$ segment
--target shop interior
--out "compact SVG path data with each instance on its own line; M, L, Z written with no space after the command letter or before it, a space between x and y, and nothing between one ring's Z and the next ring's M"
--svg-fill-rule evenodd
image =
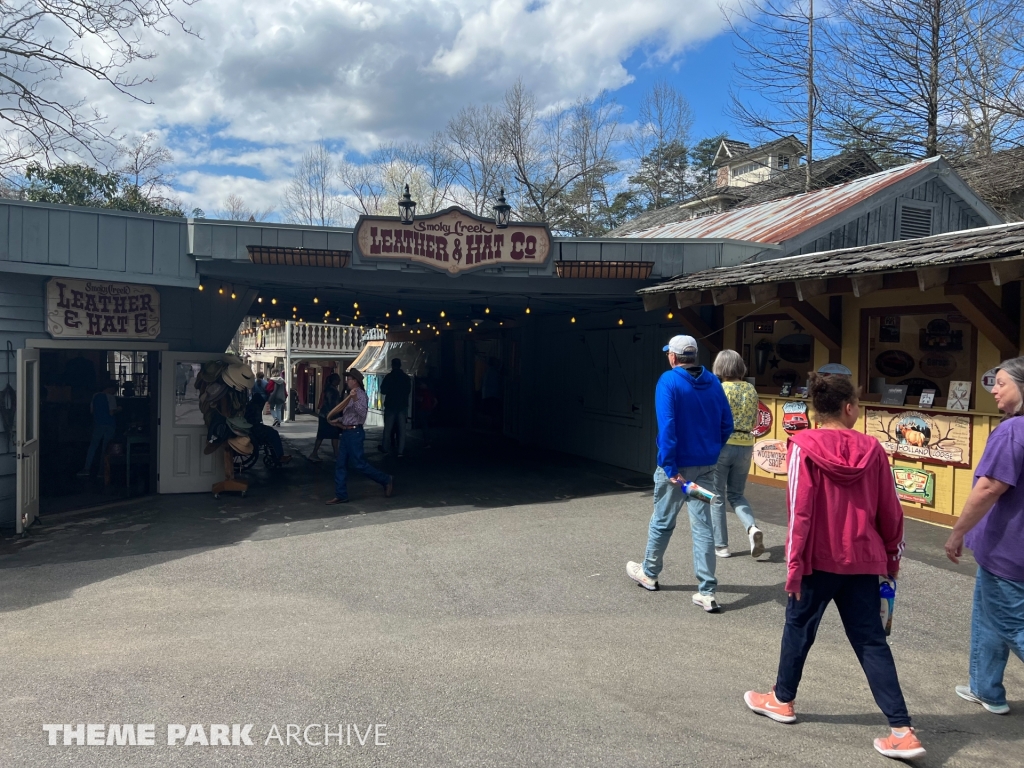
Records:
M156 491L157 352L80 349L44 349L40 354L40 515L47 515L100 505L124 498L152 493ZM91 467L85 466L94 432L93 400L109 382L114 404L112 437L105 444L98 438Z

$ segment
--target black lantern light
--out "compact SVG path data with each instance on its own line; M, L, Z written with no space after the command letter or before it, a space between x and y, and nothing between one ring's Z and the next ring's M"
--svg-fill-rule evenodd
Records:
M413 223L417 203L411 197L408 184L406 184L404 194L398 204L399 205L401 224L408 225Z
M503 188L501 188L497 202L493 207L495 219L495 224L497 228L502 229L509 227L511 207L505 200Z

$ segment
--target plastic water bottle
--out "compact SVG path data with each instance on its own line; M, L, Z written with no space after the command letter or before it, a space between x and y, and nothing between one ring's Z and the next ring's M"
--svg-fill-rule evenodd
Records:
M891 579L880 577L879 593L880 595L880 616L886 637L890 635L892 626L892 619L897 586L896 581Z
M691 481L687 481L680 487L684 495L710 503L714 500L715 494L708 490Z

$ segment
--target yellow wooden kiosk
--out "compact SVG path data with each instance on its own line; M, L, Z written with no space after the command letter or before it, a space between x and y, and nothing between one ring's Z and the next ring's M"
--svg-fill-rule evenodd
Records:
M858 428L878 438L891 457L897 488L909 517L951 525L962 508L989 434L1002 418L988 392L993 369L1003 359L1021 354L1021 281L1024 276L1024 222L960 231L934 236L743 264L684 275L641 292L646 308L681 321L713 351L733 347L743 356L762 403L751 481L778 486L785 485L785 440L794 430L814 427L814 415L801 392L809 373L830 362L846 366L862 389L862 414Z

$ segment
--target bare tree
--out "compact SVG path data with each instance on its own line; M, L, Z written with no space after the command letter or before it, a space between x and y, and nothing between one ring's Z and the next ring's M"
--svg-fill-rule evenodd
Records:
M674 196L670 195L670 177L684 178L678 163L686 164L689 134L693 119L689 103L681 93L665 81L658 81L642 96L638 105L637 125L625 138L632 151L632 159L640 171L631 180L638 188L638 193L646 202L646 208L662 208Z
M480 215L486 214L493 200L508 178L506 145L502 142L501 117L498 111L490 105L477 106L473 105L463 108L449 120L444 133L449 150L454 161L455 175L453 195L461 205Z
M1021 10L1016 0L840 0L836 23L828 30L834 55L829 68L829 99L824 105L832 134L847 137L870 150L888 151L903 157L930 157L942 153L956 155L969 151L968 134L977 135L979 118L983 121L984 147L1013 137L1000 135L1006 124L998 113L1006 109L1005 94L1011 82L1019 78L1020 58L993 56L1010 36L1019 37ZM980 110L982 103L996 109L985 115ZM961 78L967 76L974 80L965 86Z
M129 187L133 188L138 196L154 204L169 208L182 208L181 201L170 192L176 179L175 174L167 167L174 160L171 152L159 143L156 135L151 132L138 137L129 144L120 144L115 155L117 162L115 170Z
M214 212L214 217L226 220L260 222L267 221L274 213L274 208L257 209L253 208L246 203L244 199L233 193L227 196L223 209Z
M167 34L167 27L177 27L190 34L175 7L191 5L196 0L2 0L0 8L0 176L14 178L24 162L42 155L49 159L81 151L92 154L97 146L115 144L101 114L90 108L85 99L69 101L61 82L67 77L85 77L98 81L136 100L143 101L134 88L150 79L130 74L131 65L156 56L143 42L143 29Z
M768 133L778 137L802 133L806 147L805 192L812 189L811 165L813 160L815 134L819 126L821 114L818 79L815 70L816 51L815 30L825 20L816 15L814 0L756 0L748 5L722 6L739 50L746 64L737 68L740 89L731 94L730 112L738 124L758 134Z
M334 226L340 223L341 215L341 208L335 183L337 168L330 151L325 142L320 140L304 153L285 192L283 206L287 220L293 223L320 226Z
M387 185L385 179L384 169L379 161L372 158L368 162L358 163L343 160L338 167L338 177L342 185L344 195L341 199L343 205L359 215L368 215L387 214Z

